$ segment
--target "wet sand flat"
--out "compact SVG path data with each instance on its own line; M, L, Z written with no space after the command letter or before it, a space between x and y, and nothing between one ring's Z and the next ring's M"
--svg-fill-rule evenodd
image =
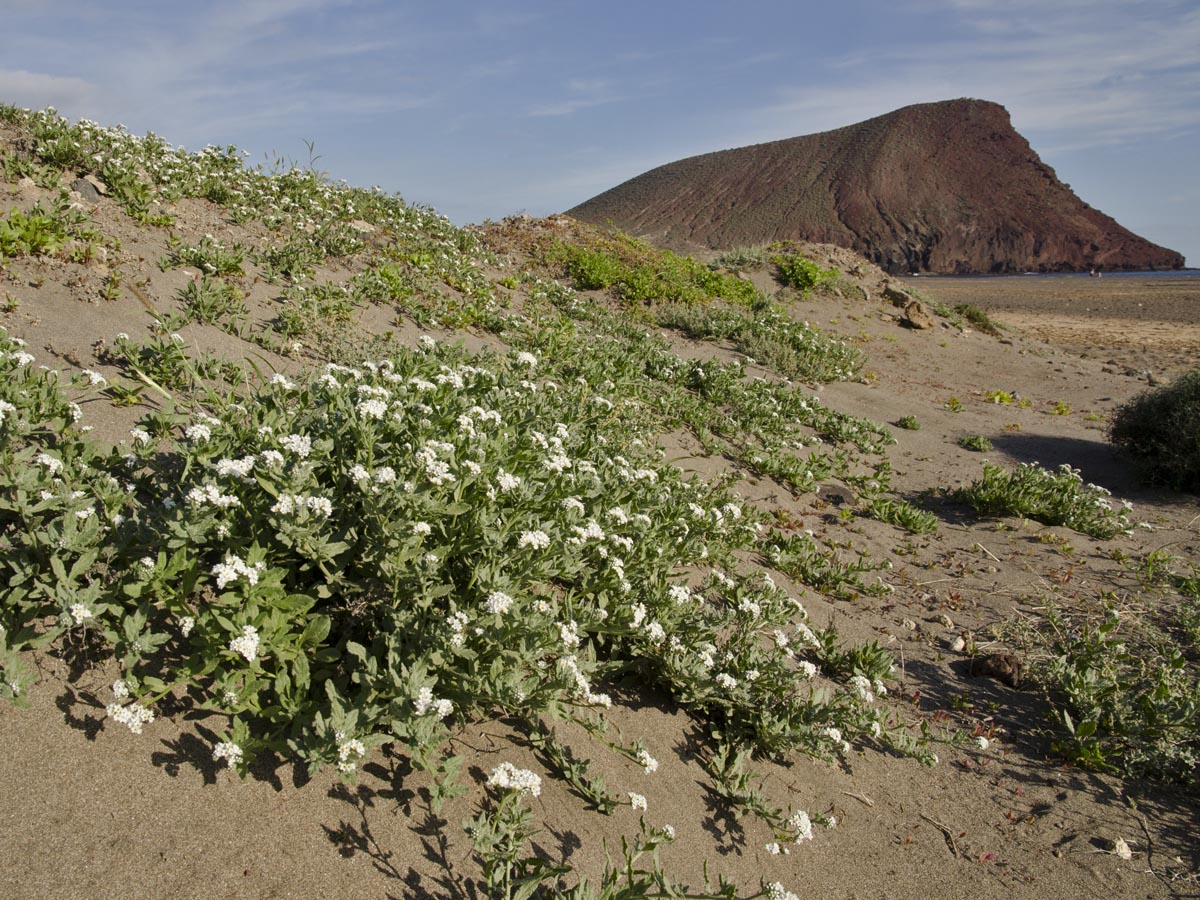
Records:
M1004 326L1119 367L1171 377L1200 364L1200 277L1130 276L1092 278L1072 276L988 278L919 277L903 279L906 286L948 306L969 303L983 310Z

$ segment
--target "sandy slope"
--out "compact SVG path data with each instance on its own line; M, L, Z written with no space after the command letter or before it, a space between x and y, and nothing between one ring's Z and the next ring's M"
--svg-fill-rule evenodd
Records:
M1200 504L1193 498L1142 491L1106 443L1101 418L1146 385L1118 368L1012 331L1001 340L944 324L922 332L900 327L891 304L880 299L881 273L865 267L855 289L798 302L797 315L857 340L868 356L869 382L828 385L819 394L829 406L884 422L915 414L922 430L901 431L890 451L898 494L924 503L942 518L938 534L917 538L865 518L842 521L838 506L815 494L796 498L769 480L747 478L737 488L748 500L785 511L821 537L893 562L888 596L835 600L774 575L808 606L816 625L834 621L846 636L879 639L902 663L888 702L910 723L928 721L941 736L958 727L991 737L989 748L943 746L936 769L876 752L852 755L841 768L803 758L761 766L774 798L835 814L841 825L782 856L769 856L761 826L731 821L707 800L686 716L633 689L612 718L628 738L643 737L662 764L653 776L616 757L597 754L595 764L613 791L646 794L649 825L673 824L680 840L662 855L671 872L697 886L704 869L749 887L765 876L806 897L1163 897L1197 890L1192 874L1200 863L1194 799L1065 767L1047 754L1037 693L969 676L966 657L949 646L959 634L989 641L987 628L1033 616L1048 600L1085 607L1103 591L1115 591L1132 611L1139 603L1137 580L1112 558L1114 547L1132 555L1169 543L1179 555L1200 558ZM0 707L0 896L18 898L107 897L476 897L478 871L460 823L476 811L485 774L502 759L546 770L521 739L501 722L466 727L453 746L467 761L468 793L435 817L399 746L372 756L356 789L323 775L307 783L288 760L267 761L243 784L212 763L213 722L168 711L140 738L103 721L111 671L97 659L73 668L54 655L38 657L43 676L28 710ZM1154 530L1106 542L1020 520L982 521L936 492L976 478L981 458L955 445L966 432L990 436L996 461L1068 462L1133 503ZM19 302L0 321L49 364L96 367L96 342L145 326L147 312L133 295L102 305L93 298L100 272L55 262L29 261L9 267L0 289ZM549 779L534 809L543 827L538 849L593 876L638 822L628 807L609 817L585 811L560 781ZM147 294L166 307L187 271L157 272L164 237L140 230L103 204L98 215L121 240L126 278L148 278ZM181 206L179 232L190 238L208 232L239 236L200 202ZM85 412L101 434L118 441L138 414L98 406ZM212 328L196 328L187 339L206 349L237 352L231 338ZM272 289L256 282L248 290L256 317L271 315ZM982 395L998 388L1031 400L1029 408L989 404ZM3 202L28 202L31 189L0 185ZM392 316L370 310L363 327L394 329ZM1134 847L1131 861L1106 852L1117 836ZM674 338L682 353L732 353ZM682 464L706 471L721 469L724 461L695 457ZM981 282L969 299L986 307L990 283ZM687 437L672 443L680 455L697 452ZM849 268L846 253L830 250L828 260ZM1069 417L1050 413L1058 400L1071 405ZM945 408L951 396L961 400L961 413ZM272 365L296 367L299 361L269 358Z

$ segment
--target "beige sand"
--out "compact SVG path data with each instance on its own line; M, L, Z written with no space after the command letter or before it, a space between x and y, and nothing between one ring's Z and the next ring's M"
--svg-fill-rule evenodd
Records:
M1147 385L1095 352L1086 360L1054 328L1043 332L1064 346L1041 342L1016 328L1003 340L947 326L915 333L898 325L891 304L879 300L880 274L864 268L861 289L801 302L797 314L858 341L869 358L870 383L827 385L819 396L837 408L884 422L915 414L922 430L899 432L890 454L900 495L922 500L942 518L938 534L918 539L869 519L841 522L837 509L815 495L796 498L766 479L741 482L746 498L797 517L819 535L894 561L887 597L834 600L775 576L805 602L818 626L834 620L846 636L877 639L895 652L901 667L889 701L902 721L991 736L990 748L943 746L934 770L875 751L853 755L840 767L799 758L760 765L777 801L834 813L842 824L784 856L769 856L762 826L725 820L706 800L703 774L690 751L690 721L650 696L632 696L612 717L627 739L643 738L662 765L651 777L578 735L567 735L617 792L638 791L649 798L648 823L674 825L680 841L662 854L670 872L698 887L705 863L710 877L727 876L750 890L764 877L806 897L882 898L1035 897L1164 897L1197 892L1196 800L1154 785L1130 784L1068 767L1047 752L1038 694L969 676L965 655L950 648L953 638L1034 614L1047 600L1082 605L1111 590L1135 606L1138 582L1112 558L1114 549L1135 556L1160 545L1200 559L1200 502L1141 489L1105 441L1102 417ZM466 795L434 817L421 779L408 773L403 746L373 753L357 788L345 788L328 773L306 782L289 760L267 761L243 784L211 762L214 723L190 715L159 718L140 738L102 719L112 671L100 660L76 673L54 654L36 657L43 673L29 709L0 708L0 898L177 898L476 897L478 870L460 824L477 810L487 772L503 759L546 770L514 733L494 721L467 726L452 745L466 760ZM965 432L990 436L996 461L1068 462L1130 500L1156 530L1105 542L1023 521L980 521L935 492L976 478L981 458L955 446ZM19 302L1 321L53 365L95 366L95 342L145 324L146 312L131 294L102 306L94 297L101 273L53 262L26 261L7 270L0 290ZM593 877L638 823L628 807L608 817L589 811L550 777L534 808L543 828L537 850ZM187 272L158 273L164 235L137 229L108 203L97 214L122 241L125 278L148 279L147 292L166 306ZM1008 321L988 281L948 290L921 278L921 289L947 303L974 302ZM190 239L208 231L239 238L205 203L181 204L179 231ZM119 439L138 412L88 409L102 433ZM198 327L187 336L202 347L234 352L227 335ZM1032 401L1028 409L987 403L983 392L1004 389ZM1149 314L1113 332L1152 335L1163 327ZM257 283L249 291L256 316L271 309L271 288ZM1105 333L1107 317L1073 317L1070 326ZM28 202L30 191L0 184L2 204ZM1127 861L1107 851L1119 836L1135 850ZM681 352L727 353L678 339ZM1013 311L1011 322L1033 333L1040 327ZM1071 405L1070 417L1050 414L1059 400ZM720 469L723 461L697 459L696 469ZM849 268L845 253L831 250L828 260ZM945 408L951 396L962 401L962 413Z

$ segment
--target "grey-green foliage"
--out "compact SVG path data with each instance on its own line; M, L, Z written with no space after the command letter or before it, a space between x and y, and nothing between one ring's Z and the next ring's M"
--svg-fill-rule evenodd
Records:
M1109 431L1110 440L1133 460L1141 474L1149 483L1192 492L1200 492L1200 369L1193 369L1168 385L1146 391L1118 408L1113 417Z
M1084 484L1079 472L1065 463L1052 473L1035 464L1021 464L1011 471L985 461L983 476L969 486L956 492L956 496L982 514L995 516L1020 515L1049 525L1062 525L1103 540L1131 529L1127 505L1114 505L1107 490L1097 485Z

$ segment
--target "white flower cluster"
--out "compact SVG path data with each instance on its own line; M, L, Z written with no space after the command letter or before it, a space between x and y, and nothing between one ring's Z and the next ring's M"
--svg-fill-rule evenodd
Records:
M551 540L548 534L541 530L534 530L532 531L524 531L521 535L518 541L518 549L524 549L543 550L549 547Z
M485 603L485 608L488 613L498 615L503 615L509 611L513 602L513 598L509 595L500 591L493 591L487 597Z
M487 786L516 792L534 797L540 796L541 788L541 777L527 769L521 769L508 762L503 762L493 770L487 782Z
M767 885L767 894L768 900L799 900L798 895L793 892L787 891L781 883L774 882Z
M212 484L206 484L191 489L186 498L189 505L196 507L211 506L221 509L227 509L240 506L240 500L234 495L222 493L218 487Z
M640 811L646 811L648 807L646 796L633 792L628 792L628 795L632 809Z
M560 632L560 638L564 646L568 650L573 650L578 648L581 642L577 623L573 620L560 624L559 628Z
M658 768L658 762L646 749L642 748L637 752L637 761L642 767L646 775L653 774Z
M465 641L465 630L468 620L466 613L459 611L446 618L446 624L450 627L451 634L449 642L454 647L462 647Z
M234 768L241 763L243 756L243 752L238 744L231 742L219 742L215 747L213 751L212 757L215 762L225 761L228 768Z
M188 427L185 431L185 437L194 443L204 443L210 440L212 435L211 428L204 424L197 423Z
M307 458L311 451L312 442L310 437L305 435L289 434L281 438L279 443L282 448L291 452L300 458Z
M574 536L568 539L568 543L573 545L580 546L592 540L599 541L605 540L606 535L602 527L595 520L590 520L584 527L573 526L572 529Z
M381 399L372 397L372 398L361 400L356 406L356 410L360 418L365 419L382 420L386 414L388 409L387 401Z
M281 494L275 504L271 507L271 511L277 514L288 516L304 510L323 517L329 517L333 511L332 505L329 499L322 497L298 494Z
M444 442L430 440L425 443L415 455L418 462L424 467L428 481L437 486L455 482L456 478L450 469L450 464L439 456L441 455L450 456L454 450L454 445Z
M844 739L841 730L835 727L828 727L823 731L823 735L829 739L833 744L837 745L841 753L848 754L851 749L849 742Z
M223 458L216 463L216 470L218 475L225 477L233 476L243 480L248 480L257 458L253 456L246 456L238 459Z
M253 586L257 584L261 573L265 570L265 564L261 562L255 563L253 567L247 565L245 561L233 554L227 554L223 562L214 566L210 573L215 576L218 589L222 589L240 578L244 578L248 585Z
M93 612L81 602L70 605L69 612L76 625L81 625L86 621L94 617Z
M102 386L107 385L107 380L99 373L89 369L85 369L81 371L81 375L86 378L90 386Z
M689 588L683 585L672 585L669 590L669 596L673 603L677 605L681 605L689 603L693 600L693 596Z
M133 734L142 734L144 726L153 722L156 716L153 711L139 704L122 705L116 701L107 705L106 710L107 716L115 721L128 727Z
M335 739L339 742L338 749L338 760L337 767L340 772L348 774L356 770L357 764L366 754L366 748L362 741L356 738L346 739L343 732L336 732Z
M15 414L17 413L17 407L6 401L0 400L0 423L3 423L8 415Z
M38 454L34 461L46 468L52 477L57 475L62 471L64 466L62 461L43 452Z
M257 629L253 626L247 625L243 627L242 634L232 639L228 646L230 650L243 656L249 662L253 662L257 657L260 639Z
M574 682L573 696L584 704L606 708L611 708L611 697L607 694L593 692L589 681L579 668L577 656L568 655L560 658L558 662L558 666L562 672Z
M862 700L867 703L871 703L875 701L875 695L872 691L872 686L871 681L864 676L860 675L855 675L850 678L848 683L850 687L858 696Z
M787 819L785 824L788 830L794 837L794 843L799 844L806 840L813 841L813 828L811 820L806 811L797 810Z
M431 687L424 687L419 690L418 696L414 702L414 708L417 714L422 716L431 713L435 714L439 718L444 718L453 714L453 705L450 700L443 698L435 698Z

